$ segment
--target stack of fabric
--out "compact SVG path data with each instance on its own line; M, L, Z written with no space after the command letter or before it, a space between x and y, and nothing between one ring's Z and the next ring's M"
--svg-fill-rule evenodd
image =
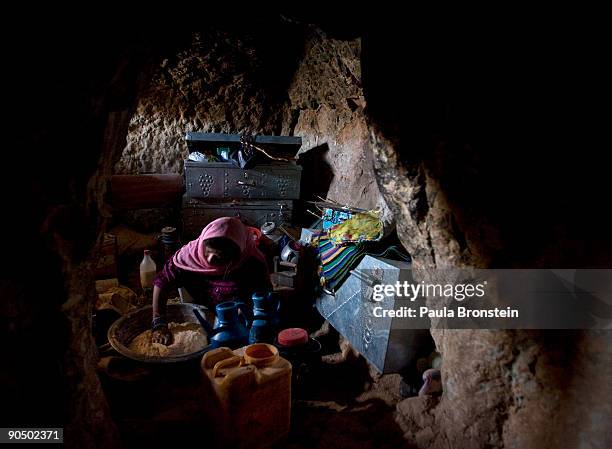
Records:
M365 243L377 241L382 237L382 224L380 220L378 211L365 211L347 215L344 219L340 219L332 226L317 233L313 234L313 243L316 247L320 263L319 273L321 286L330 292L335 292L349 275L352 268L357 266L366 252Z
M365 253L364 248L362 244L335 245L324 231L319 234L314 241L316 245L317 254L320 260L319 274L320 278L321 286L330 291L335 291L350 274L350 270L360 262Z

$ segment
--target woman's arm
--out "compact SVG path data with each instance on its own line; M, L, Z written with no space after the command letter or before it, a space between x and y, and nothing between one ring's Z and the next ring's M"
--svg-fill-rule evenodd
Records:
M167 323L165 318L166 314L167 296L169 289L176 287L180 278L180 269L176 267L171 259L169 259L154 280L152 304L152 341L158 343L169 345L172 341L172 335L168 328Z
M167 299L167 295L165 289L161 288L157 285L154 284L152 306L153 311L152 330L152 342L168 345L172 343L172 334L169 330L165 319Z
M153 319L158 318L162 318L166 316L167 294L166 289L162 288L157 285L154 285L153 292L152 303L152 307L153 311L152 316Z

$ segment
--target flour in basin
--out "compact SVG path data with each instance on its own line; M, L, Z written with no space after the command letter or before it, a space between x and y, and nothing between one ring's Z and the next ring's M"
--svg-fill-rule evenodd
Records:
M152 331L148 330L143 332L133 339L129 346L130 349L138 354L155 357L181 356L195 352L205 347L208 343L207 338L199 324L193 323L180 323L170 322L168 327L173 336L172 344L167 346L159 343L154 343L151 341Z

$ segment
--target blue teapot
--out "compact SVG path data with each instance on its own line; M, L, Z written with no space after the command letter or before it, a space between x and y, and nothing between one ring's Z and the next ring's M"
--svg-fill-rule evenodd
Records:
M252 323L249 335L249 344L261 342L273 344L279 325L279 311L280 302L277 295L272 292L266 293L256 293L252 295L253 307L253 312Z
M249 335L248 322L244 314L239 315L238 310L242 310L241 304L235 301L227 301L217 305L216 310L217 320L213 328L197 310L193 310L196 317L209 336L211 348L226 347L233 349L239 348L247 344L249 339Z

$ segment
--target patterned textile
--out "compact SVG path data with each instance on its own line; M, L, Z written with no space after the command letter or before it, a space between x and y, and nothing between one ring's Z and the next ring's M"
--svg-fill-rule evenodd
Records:
M352 213L348 211L329 208L325 208L323 211L322 221L323 223L323 230L326 230L352 217Z
M361 244L351 244L339 246L333 244L325 233L321 233L316 240L316 248L321 264L319 270L321 285L327 289L335 292L350 274L350 270L357 265L365 254L365 250Z

